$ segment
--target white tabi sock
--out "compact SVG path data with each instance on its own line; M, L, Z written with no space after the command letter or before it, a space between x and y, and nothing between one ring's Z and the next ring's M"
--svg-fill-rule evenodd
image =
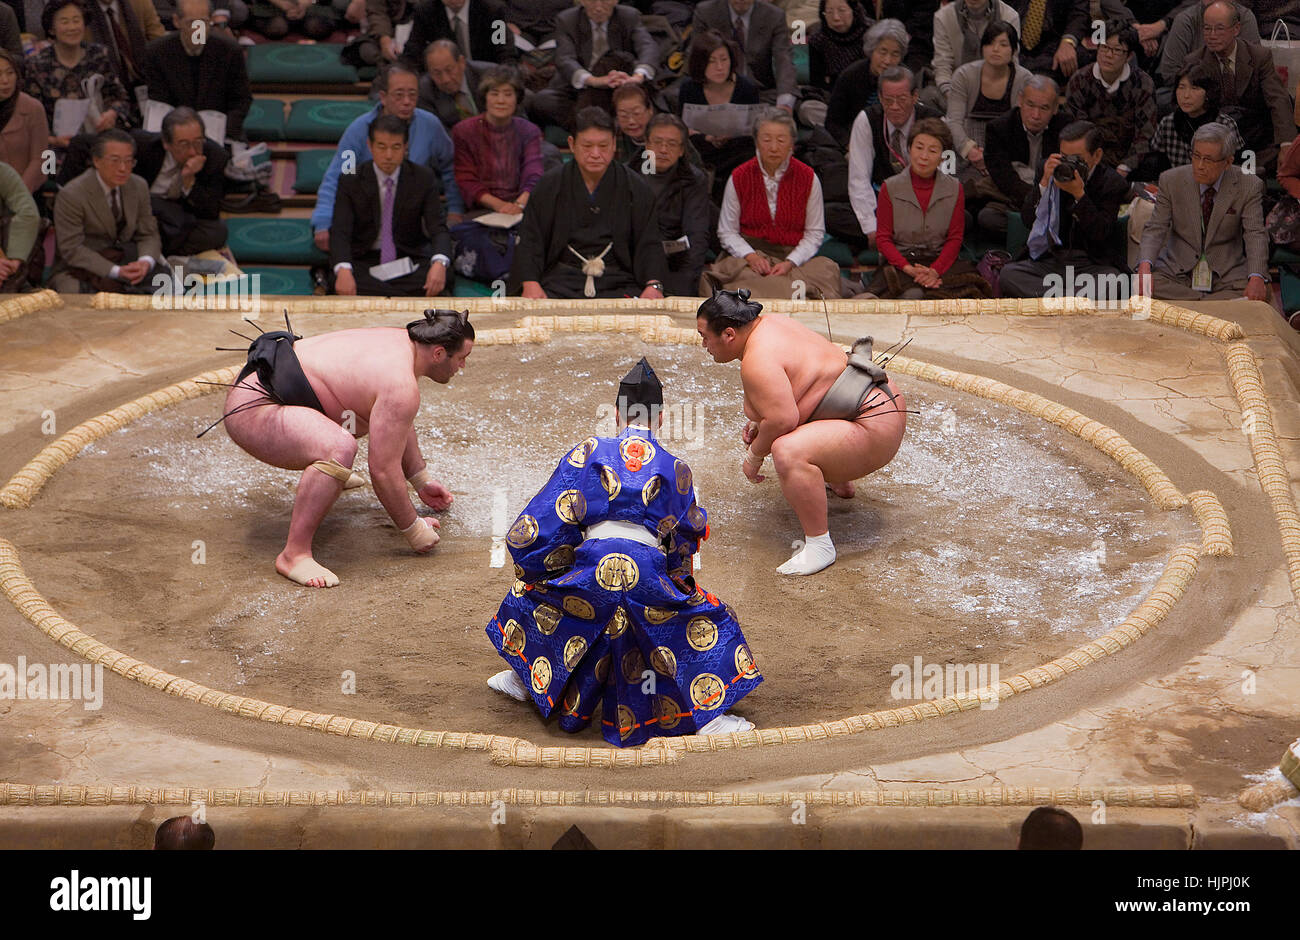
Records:
M822 535L806 537L804 547L778 568L777 572L786 575L810 575L826 568L836 560L836 552L828 532Z
M491 688L519 701L527 701L529 697L528 691L516 673L511 669L507 669L489 678L487 683Z
M725 713L715 718L700 728L697 733L701 735L720 735L753 730L754 724L741 716Z

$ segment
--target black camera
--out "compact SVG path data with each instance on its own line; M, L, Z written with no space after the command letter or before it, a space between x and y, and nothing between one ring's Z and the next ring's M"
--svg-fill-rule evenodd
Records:
M1087 165L1083 157L1079 155L1064 155L1059 161L1053 172L1053 179L1059 183L1068 183L1072 181L1076 173L1085 180L1087 176Z

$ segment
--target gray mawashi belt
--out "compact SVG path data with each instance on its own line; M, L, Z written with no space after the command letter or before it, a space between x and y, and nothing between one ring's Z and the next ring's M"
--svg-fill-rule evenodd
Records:
M873 338L869 336L857 340L853 345L845 371L840 375L809 418L808 421L836 418L853 415L846 420L855 420L864 413L862 406L874 389L881 388L897 408L895 395L888 386L888 377L885 369L874 362L872 351ZM854 375L854 371L870 380L866 388L861 387L862 378Z

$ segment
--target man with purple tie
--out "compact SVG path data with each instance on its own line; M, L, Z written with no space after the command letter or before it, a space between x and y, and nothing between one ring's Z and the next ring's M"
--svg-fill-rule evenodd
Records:
M450 244L438 182L431 169L407 161L408 124L395 116L381 114L368 127L368 142L373 159L359 164L354 173L342 173L328 236L335 294L375 296L436 296L449 288Z

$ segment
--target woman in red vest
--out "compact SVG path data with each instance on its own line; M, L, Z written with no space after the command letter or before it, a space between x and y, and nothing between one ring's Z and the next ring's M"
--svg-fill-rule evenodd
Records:
M821 187L812 168L792 156L796 130L793 119L783 109L771 108L761 111L753 127L757 156L740 165L727 181L717 233L725 253L702 275L701 294L710 294L712 288L749 289L751 296L759 298L798 299L817 296L835 300L841 296L839 267L832 259L816 256L826 235Z
M952 160L953 138L945 122L937 117L915 120L908 139L910 167L886 180L880 191L877 212L877 246L882 263L861 297L916 299L938 299L956 297L992 297L991 287L970 262L958 259L965 227L964 195L961 184L939 169L946 155Z

